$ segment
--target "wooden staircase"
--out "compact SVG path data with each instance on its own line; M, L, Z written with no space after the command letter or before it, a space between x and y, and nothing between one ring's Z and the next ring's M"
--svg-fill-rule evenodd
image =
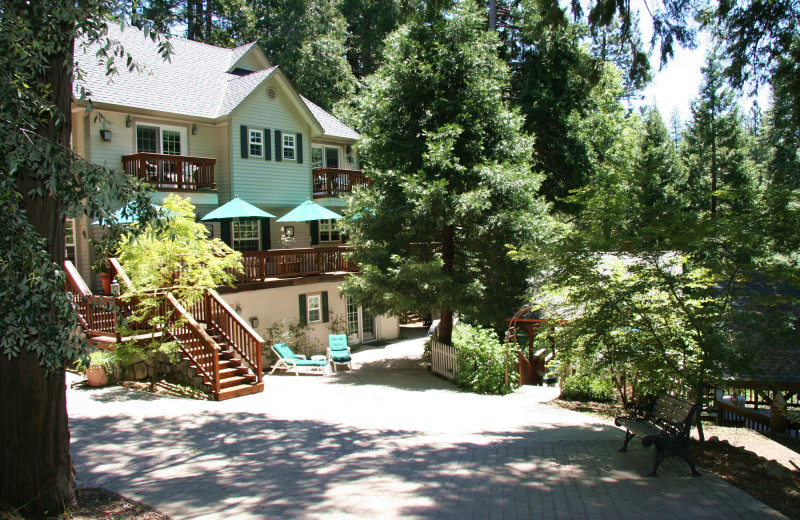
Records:
M194 304L189 310L185 309L166 288L160 295L164 297L160 309L161 316L173 316L159 334L165 333L172 337L179 346L181 356L211 390L215 400L221 400L262 392L264 388L261 353L265 342L214 290L208 290L200 301ZM102 348L113 349L122 342L147 340L151 334L120 337L118 326L120 319L131 315L135 307L135 298L123 302L117 298L93 296L72 263L67 261L64 266L67 276L66 289L70 296L74 309L90 343ZM111 265L116 271L116 278L124 283L129 291L135 292L117 259L111 259Z
M236 397L262 392L264 388L264 384L251 369L244 365L242 360L231 345L229 345L221 333L217 332L208 334L219 347L219 391L216 399L220 401ZM207 383L211 386L211 382Z

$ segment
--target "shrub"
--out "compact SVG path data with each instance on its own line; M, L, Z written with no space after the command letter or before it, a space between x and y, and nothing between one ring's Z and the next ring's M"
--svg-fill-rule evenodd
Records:
M456 381L458 385L477 393L502 395L513 391L518 385L518 374L515 367L513 352L509 352L509 386L505 384L506 358L506 349L504 344L500 342L496 333L491 330L460 323L453 330L453 345L458 353L458 375Z
M588 376L572 376L565 379L562 383L562 399L576 401L614 402L616 398L616 390L612 381L599 379Z

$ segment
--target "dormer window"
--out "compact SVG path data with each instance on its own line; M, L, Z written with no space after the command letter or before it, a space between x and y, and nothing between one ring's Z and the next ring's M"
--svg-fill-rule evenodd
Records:
M245 76L255 71L253 71L246 69L238 67L233 70L230 73L234 75L241 76Z

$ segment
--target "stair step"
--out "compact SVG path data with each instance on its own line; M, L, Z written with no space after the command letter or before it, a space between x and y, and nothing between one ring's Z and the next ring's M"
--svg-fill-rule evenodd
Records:
M221 374L220 379L220 388L222 389L231 387L247 383L254 383L256 379L255 375L231 375L227 377L223 378Z
M220 401L236 397L263 392L264 388L264 384L263 383L251 384L245 384L229 387L221 390L217 398L218 401Z

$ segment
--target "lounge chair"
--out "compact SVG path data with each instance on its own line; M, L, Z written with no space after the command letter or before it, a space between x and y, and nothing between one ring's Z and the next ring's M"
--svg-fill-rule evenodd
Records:
M308 360L305 355L299 354L294 354L290 348L282 342L271 346L278 358L269 375L274 373L276 369L281 369L289 371L294 371L295 375L299 375L299 368L304 368L311 373L316 372L323 375L328 364L328 360Z
M334 372L337 364L347 365L348 369L352 370L351 361L350 349L347 343L347 334L331 334L329 337L329 344L327 350L327 358L332 367Z

